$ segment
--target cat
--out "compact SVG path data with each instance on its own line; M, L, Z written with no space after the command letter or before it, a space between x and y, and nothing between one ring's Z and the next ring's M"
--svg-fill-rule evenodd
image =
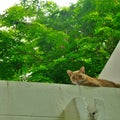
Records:
M85 74L85 67L84 66L80 68L80 70L75 71L67 70L67 74L68 74L72 83L74 84L86 86L99 87L111 87L120 88L120 84L119 83L115 83L111 81L105 80L103 79L93 78Z

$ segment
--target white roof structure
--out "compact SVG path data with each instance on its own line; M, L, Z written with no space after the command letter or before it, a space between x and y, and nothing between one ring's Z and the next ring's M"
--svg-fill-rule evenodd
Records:
M113 81L118 82L120 82L120 40L119 42L112 54L105 66L99 76L99 78L100 78Z

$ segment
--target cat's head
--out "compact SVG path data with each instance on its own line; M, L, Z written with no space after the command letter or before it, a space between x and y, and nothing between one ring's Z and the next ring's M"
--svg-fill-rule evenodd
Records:
M86 81L85 68L84 66L80 68L80 70L75 71L67 70L67 74L69 75L70 79L73 84L77 84L81 85L82 83Z

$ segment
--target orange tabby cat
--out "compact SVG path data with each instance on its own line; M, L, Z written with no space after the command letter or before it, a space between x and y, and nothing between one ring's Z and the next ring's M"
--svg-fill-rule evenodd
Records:
M74 85L75 84L86 86L101 87L111 87L120 88L120 84L112 82L112 81L105 80L101 79L93 78L85 74L85 67L81 67L80 70L75 71L67 70L68 76L69 74L70 79Z

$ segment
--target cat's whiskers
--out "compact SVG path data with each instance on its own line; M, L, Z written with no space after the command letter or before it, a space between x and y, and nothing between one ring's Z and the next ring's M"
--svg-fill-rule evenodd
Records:
M84 79L82 80L86 81L86 77L87 78L85 74L82 75L84 75Z

